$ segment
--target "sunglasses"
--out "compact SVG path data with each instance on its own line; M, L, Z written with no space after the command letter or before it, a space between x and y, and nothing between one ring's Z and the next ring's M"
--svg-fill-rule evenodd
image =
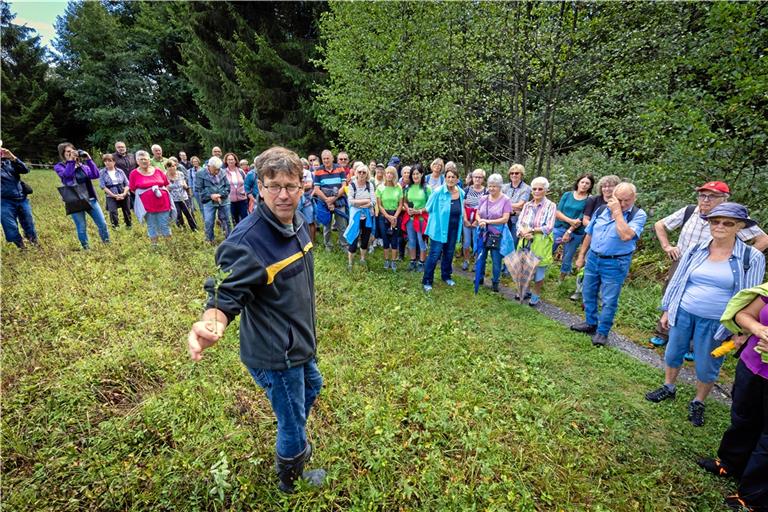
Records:
M523 173L519 172L510 172L509 175L520 175Z
M535 191L543 191L546 190L542 187L532 187L532 190Z
M728 228L734 227L736 224L736 222L731 220L712 219L708 220L710 226L716 226L721 225Z

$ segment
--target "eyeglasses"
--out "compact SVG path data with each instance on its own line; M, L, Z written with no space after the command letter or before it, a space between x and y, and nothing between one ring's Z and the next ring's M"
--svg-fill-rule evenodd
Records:
M721 225L728 228L734 227L737 223L734 221L729 220L713 219L708 220L710 226L716 226Z
M698 199L704 201L710 201L718 199L725 197L724 195L699 193L698 195Z
M522 173L520 172L511 172L509 173L510 177L512 175L522 175Z
M275 184L268 184L263 187L272 195L279 195L283 188L285 189L289 195L293 195L299 191L301 187L295 184L291 184L284 186L279 185Z
M543 191L546 190L542 187L531 187L532 191Z

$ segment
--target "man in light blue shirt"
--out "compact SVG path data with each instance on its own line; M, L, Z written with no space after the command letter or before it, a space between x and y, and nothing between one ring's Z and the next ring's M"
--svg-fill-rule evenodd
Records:
M634 206L636 198L636 188L632 183L622 182L614 190L613 196L608 201L605 207L597 209L586 229L586 235L575 264L577 268L584 267L586 261L582 294L585 308L585 322L570 326L572 330L594 335L592 341L595 346L605 346L617 309L620 292L629 271L632 256L647 219L646 212ZM602 307L598 314L598 294L602 295Z

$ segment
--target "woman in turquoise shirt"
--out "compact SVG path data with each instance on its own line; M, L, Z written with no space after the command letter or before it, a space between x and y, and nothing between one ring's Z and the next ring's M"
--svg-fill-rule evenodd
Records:
M449 286L454 286L455 282L451 279L452 271L452 262L455 249L462 227L464 191L457 186L459 178L458 172L454 169L448 169L445 174L445 183L436 189L430 196L427 202L426 207L429 217L427 224L426 233L430 240L429 254L426 263L422 282L425 293L431 291L434 277L434 273L438 260L441 259L441 279Z
M584 226L582 220L587 201L594 185L594 177L590 174L583 174L576 179L572 190L563 194L557 206L556 219L553 233L554 237L553 254L555 253L559 245L563 244L563 251L560 278L561 282L572 270L572 262L585 235Z

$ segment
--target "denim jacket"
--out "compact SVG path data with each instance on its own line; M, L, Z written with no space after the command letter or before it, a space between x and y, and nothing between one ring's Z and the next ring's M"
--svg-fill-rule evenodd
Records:
M677 313L688 281L692 272L708 259L711 240L692 246L684 253L663 297L661 310L667 311L670 326L675 326ZM737 239L729 262L734 278L733 296L742 289L754 287L762 283L765 270L765 259L763 254ZM729 337L729 331L721 325L715 335L716 340L721 341ZM749 256L750 268L745 272L743 259L746 251L751 251Z
M451 194L448 190L446 185L442 185L433 191L427 202L426 207L429 217L425 234L431 239L445 244L448 240L448 232L451 204ZM465 194L463 190L457 187L459 192L459 199L463 217L463 205ZM463 222L459 221L457 240L459 239L462 231Z
M214 181L214 177L209 172L206 167L197 172L195 183L195 192L199 194L201 202L205 204L210 202L212 194L221 194L221 205L229 204L230 185L225 173L221 170L217 176L220 179L218 184Z

